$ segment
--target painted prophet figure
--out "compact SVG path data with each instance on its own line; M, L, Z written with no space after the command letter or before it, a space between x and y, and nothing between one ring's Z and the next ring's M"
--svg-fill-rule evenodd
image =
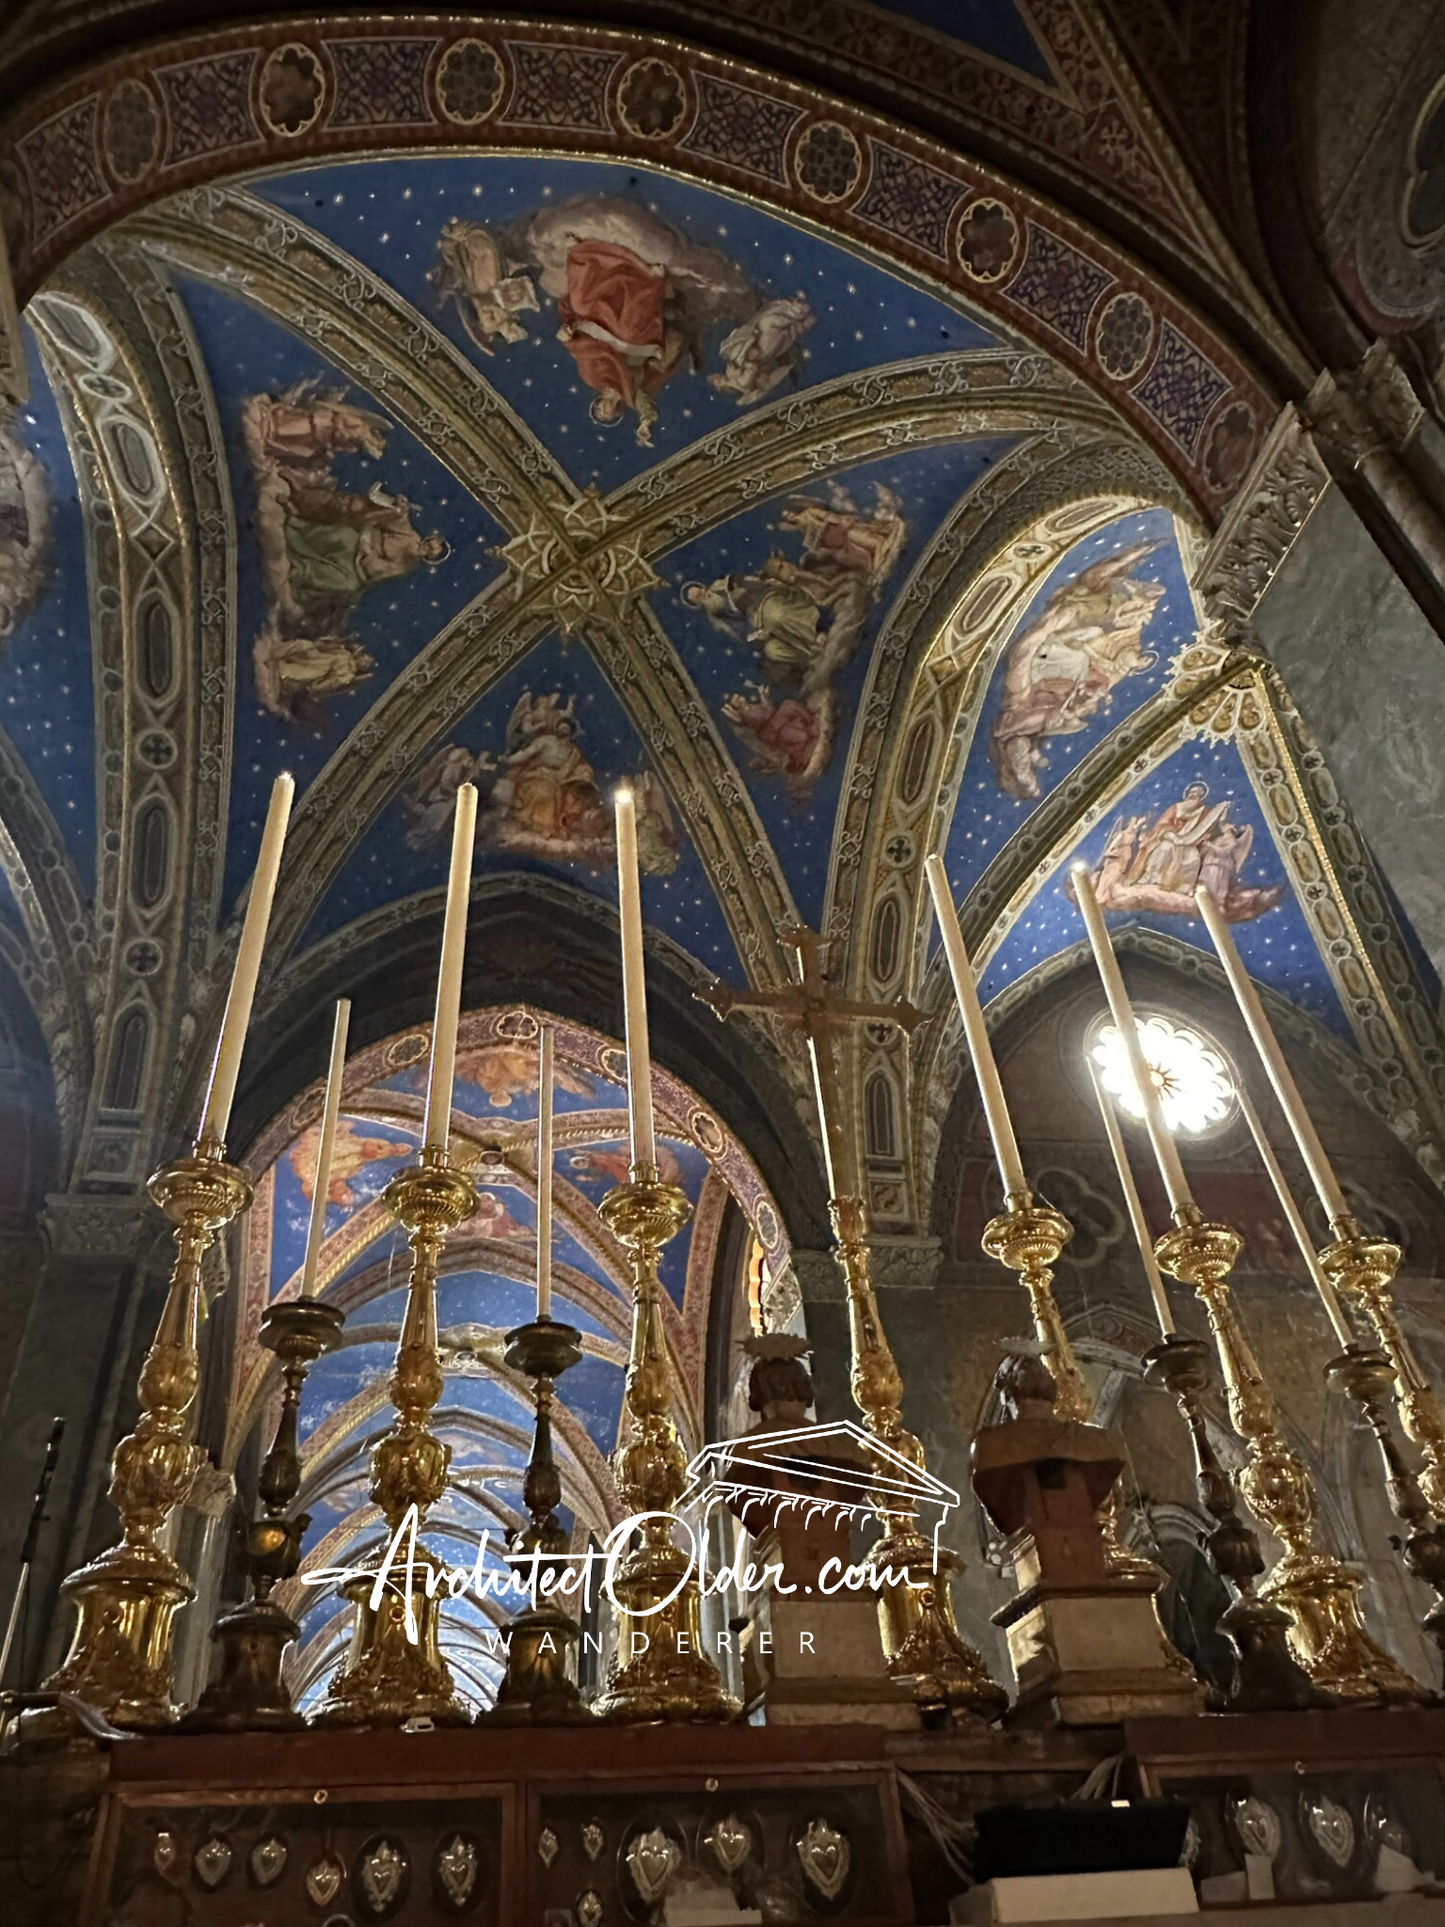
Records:
M442 845L450 832L457 789L470 780L480 789L477 845L601 871L616 865L613 813L582 743L573 698L564 702L559 691L535 696L526 689L513 707L501 749L473 752L457 742L443 745L420 770L401 799L409 825L406 839L414 850ZM680 839L664 789L651 772L643 771L630 778L636 798L639 859L645 871L668 875L677 867Z
M278 393L252 395L242 407L242 429L256 488L255 524L266 604L266 617L253 645L253 674L258 697L268 713L320 732L327 722L326 698L351 690L374 673L374 660L349 629L358 602L372 590L447 559L447 542L414 526L412 504L374 481L365 494L342 487L332 467L342 457L379 460L385 452L388 426L381 417L347 399L342 390L321 390L315 381L297 383Z
M51 507L44 468L36 456L4 430L0 428L0 642L10 635L41 596L48 580Z
M456 304L469 339L487 356L527 338L526 314L541 313L544 296L554 304L555 334L591 398L588 411L593 422L607 427L631 418L638 445L651 446L662 391L685 368L698 372L714 351L721 364L706 380L742 406L758 403L785 381L798 382L804 357L801 341L816 320L805 296L769 297L754 287L735 262L715 247L701 245L638 201L622 196L580 196L501 228L453 217L443 225L430 278L442 302Z
M756 773L779 776L792 800L805 803L831 760L840 720L835 680L856 652L882 585L896 563L908 533L897 495L881 484L874 484L874 508L865 513L845 488L833 482L826 501L810 496L795 496L782 511L775 527L799 540L796 560L775 549L757 569L683 585L680 598L731 640L744 642L753 651L760 675L723 699L722 712L747 748L750 766Z
M1143 647L1143 634L1165 592L1163 583L1138 576L1137 565L1162 545L1156 541L1136 544L1088 565L1055 589L1037 617L1010 643L1004 659L1002 703L989 735L989 751L999 788L1014 799L1033 800L1041 794L1039 772L1049 767L1045 747L1051 737L1081 733L1095 716L1108 709L1118 684L1155 666L1157 655Z
M1229 822L1231 799L1209 802L1209 785L1199 780L1188 785L1180 798L1151 820L1145 814L1118 818L1111 828L1102 855L1093 872L1096 896L1105 909L1198 917L1195 889L1205 889L1229 923L1252 921L1275 907L1285 895L1285 884L1246 885L1240 873L1253 850L1254 828ZM1072 884L1066 881L1065 891L1072 899Z

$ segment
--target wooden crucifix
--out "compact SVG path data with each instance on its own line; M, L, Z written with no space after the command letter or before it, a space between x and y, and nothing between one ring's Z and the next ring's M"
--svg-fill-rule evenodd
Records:
M735 1011L770 1012L800 1027L808 1043L821 1128L830 1199L861 1196L860 1166L843 1126L843 1111L834 1044L835 1031L855 1020L887 1022L910 1033L926 1014L906 1001L879 1003L845 997L831 989L824 974L823 957L828 941L802 924L791 924L779 929L780 941L795 955L795 981L785 988L740 992L718 980L697 995L724 1020Z

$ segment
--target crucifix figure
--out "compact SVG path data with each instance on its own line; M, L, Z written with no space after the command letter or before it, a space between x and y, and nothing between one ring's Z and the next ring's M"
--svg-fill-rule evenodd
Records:
M861 1212L861 1185L851 1146L843 1128L841 1096L834 1045L835 1032L856 1020L886 1021L910 1033L925 1014L907 1002L879 1003L847 998L829 988L822 965L827 940L799 923L782 927L778 935L796 958L796 980L786 988L739 992L717 980L699 995L724 1019L736 1011L768 1011L800 1027L809 1047L830 1200L836 1218L840 1205L857 1198Z
M836 1032L854 1020L885 1021L911 1032L924 1014L906 1002L881 1004L847 997L830 988L824 972L825 939L796 923L778 933L795 958L794 981L784 988L739 992L717 980L699 996L723 1019L741 1010L768 1011L800 1027L808 1044L818 1107L837 1256L846 1281L852 1355L851 1390L866 1430L884 1448L879 1489L872 1500L885 1531L867 1556L874 1566L907 1576L879 1591L880 1626L890 1674L910 1686L923 1713L995 1719L1006 1707L1006 1695L990 1678L981 1656L964 1642L955 1623L949 1579L957 1561L941 1548L935 1552L921 1534L902 1466L926 1471L922 1442L902 1425L902 1380L883 1331L871 1275L859 1164L845 1129L835 1047Z

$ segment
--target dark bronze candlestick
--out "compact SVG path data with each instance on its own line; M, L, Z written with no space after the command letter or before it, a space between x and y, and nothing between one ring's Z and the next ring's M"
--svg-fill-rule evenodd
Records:
M1380 1448L1391 1508L1406 1530L1404 1541L1397 1542L1407 1570L1434 1590L1437 1598L1422 1620L1422 1628L1445 1656L1445 1529L1424 1494L1421 1478L1409 1465L1395 1433L1391 1415L1391 1394L1396 1382L1396 1368L1384 1350L1356 1344L1329 1361L1326 1370L1358 1404Z
M218 1617L211 1634L221 1653L219 1672L182 1723L183 1731L204 1731L291 1728L304 1724L280 1675L286 1647L297 1637L297 1624L270 1596L275 1585L294 1576L300 1564L302 1538L311 1520L306 1513L289 1514L301 1483L298 1424L302 1388L312 1363L337 1343L345 1316L339 1308L309 1296L268 1305L262 1319L259 1337L280 1361L285 1388L275 1436L257 1478L261 1512L244 1527L244 1558L252 1589L252 1598Z
M1202 1399L1210 1379L1210 1346L1204 1341L1171 1333L1142 1356L1150 1377L1163 1384L1175 1398L1192 1439L1196 1465L1196 1487L1201 1503L1216 1523L1200 1542L1210 1564L1234 1597L1217 1624L1236 1650L1238 1661L1235 1689L1225 1697L1223 1711L1248 1712L1330 1706L1334 1697L1315 1685L1290 1652L1291 1617L1283 1607L1256 1596L1253 1585L1266 1569L1257 1535L1240 1515L1233 1483L1218 1458L1208 1436Z
M543 1578L556 1580L569 1540L555 1514L563 1492L552 1449L551 1418L554 1380L581 1359L580 1332L544 1316L507 1334L505 1364L534 1380L536 1412L532 1452L524 1475L523 1498L532 1520L512 1534L508 1549L523 1578L535 1586L530 1605L513 1618L508 1636L507 1665L494 1708L479 1716L479 1724L578 1724L592 1717L576 1683L576 1655L581 1633L579 1625L554 1598L543 1597Z

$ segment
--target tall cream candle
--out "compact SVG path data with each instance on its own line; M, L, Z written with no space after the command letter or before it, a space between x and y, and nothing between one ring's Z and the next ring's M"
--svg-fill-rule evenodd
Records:
M964 1030L1006 1199L1027 1196L1028 1187L978 994L974 971L966 950L943 863L936 852L926 858L925 871L953 983Z
M349 999L339 999L336 1004L328 1075L319 1134L308 1234L300 1293L304 1297L315 1294L320 1252L323 1241L328 1189L340 1106L351 1005Z
M285 771L276 777L273 786L200 1124L199 1139L224 1146L258 979L294 792L294 779Z
M1172 1336L1176 1328L1154 1247L1119 1126L1116 1108L1100 1081L1095 1065L1090 1061L1088 1069L1132 1228L1135 1236L1161 1333L1166 1337Z
M630 1131L630 1157L632 1166L657 1166L644 971L643 933L637 847L635 803L630 787L619 787L615 800L616 830Z
M553 1117L554 1087L554 1031L551 1025L542 1026L540 1041L537 1156L537 1315L539 1320L551 1318L552 1278Z
M477 793L474 784L466 783L458 787L434 1021L423 1136L426 1148L445 1151L449 1138L469 894L474 851Z
M840 1123L833 1113L828 1094L828 1072L820 1055L820 1043L815 1036L810 1035L808 1041L809 1058L813 1074L815 1100L818 1111L828 1197L832 1201L851 1193L847 1147L843 1139ZM824 1040L821 1049L828 1050L829 1044Z
M1267 1071L1274 1093L1285 1115L1325 1215L1332 1226L1349 1214L1349 1207L1263 1009L1258 993L1242 962L1224 917L1208 892L1201 888L1195 892L1195 901L1208 930L1253 1041Z
M1332 1326L1342 1346L1354 1343L1354 1333L1331 1281L1325 1273L1279 1163L1258 1116L1246 1092L1241 1087L1237 1092L1240 1108L1274 1188L1278 1201Z
M1172 1210L1191 1207L1194 1201L1186 1180L1176 1144L1164 1123L1158 1090L1141 1046L1138 1028L1087 865L1081 861L1073 866L1072 875L1080 908L1114 1021L1121 1037L1140 1097L1149 1137Z

